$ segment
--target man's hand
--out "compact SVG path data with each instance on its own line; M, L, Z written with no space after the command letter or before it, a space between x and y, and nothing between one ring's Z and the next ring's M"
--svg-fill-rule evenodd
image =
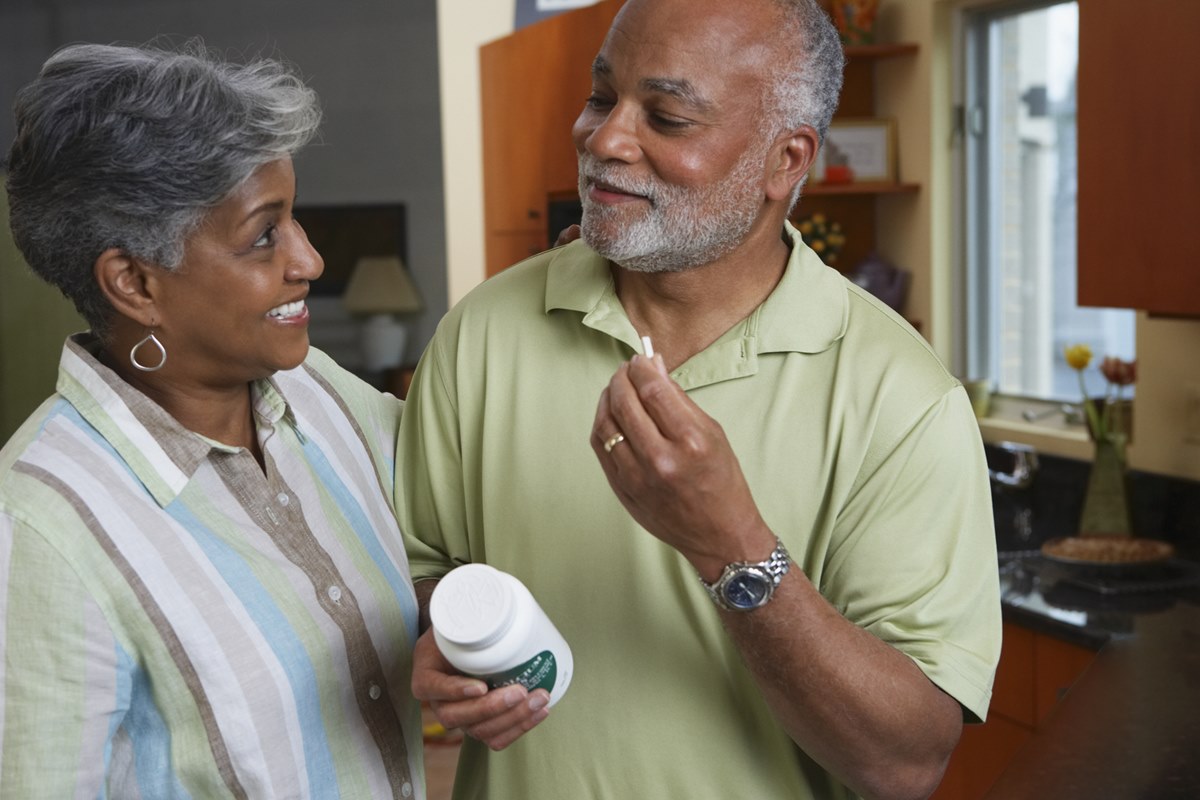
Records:
M620 367L600 397L590 442L616 495L639 524L684 555L707 581L717 578L726 563L736 560L764 558L774 546L775 538L763 522L736 457L720 425L697 406L668 376L660 355L651 359L638 355ZM625 438L612 443L618 432Z
M489 691L484 681L459 674L443 656L437 646L431 630L427 630L417 641L414 649L412 691L417 700L428 702L439 722L448 729L461 729L493 750L502 750L534 727L548 716L549 693L539 689L530 694L521 685L511 685Z

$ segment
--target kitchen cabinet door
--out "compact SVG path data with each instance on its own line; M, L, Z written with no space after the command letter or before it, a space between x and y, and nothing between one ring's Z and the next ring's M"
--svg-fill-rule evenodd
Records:
M1003 647L995 678L988 718L986 724L965 726L960 742L951 759L941 785L932 796L933 800L977 800L983 796L1008 765L1013 757L1048 716L1065 692L1096 656L1090 650L1006 621L1003 630Z
M1200 28L1200 3L1189 0L1079 0L1078 141L1078 301L1081 305L1140 309L1165 315L1200 316L1200 225L1196 225L1200 165L1195 146L1200 128L1200 51L1194 40Z
M931 800L976 800L982 797L1007 767L1011 760L1032 735L1032 729L995 714L983 725L965 727L961 740L938 788L931 796Z
M1041 727L1053 709L1096 657L1094 651L1044 635L1038 635L1036 639L1035 660L1035 717L1037 726Z

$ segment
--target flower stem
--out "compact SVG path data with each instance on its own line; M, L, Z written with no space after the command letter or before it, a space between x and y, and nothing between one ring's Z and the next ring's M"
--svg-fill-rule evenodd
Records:
M1107 431L1106 420L1102 421L1093 402L1088 394L1083 371L1077 370L1083 404L1093 438L1097 441L1103 440ZM1106 402L1105 414L1107 415L1110 404Z

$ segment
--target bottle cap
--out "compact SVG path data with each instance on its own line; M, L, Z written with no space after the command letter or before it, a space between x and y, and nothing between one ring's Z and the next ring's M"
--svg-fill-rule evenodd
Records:
M431 620L438 634L447 641L469 648L482 648L494 643L508 630L512 623L514 600L505 575L496 569L484 564L466 564L451 571L441 579L434 591L430 601Z

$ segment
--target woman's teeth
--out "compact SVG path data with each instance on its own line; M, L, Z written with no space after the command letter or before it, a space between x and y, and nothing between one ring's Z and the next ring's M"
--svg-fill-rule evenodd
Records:
M289 318L299 315L305 308L305 304L302 300L281 305L269 311L267 315L270 317L282 319Z

